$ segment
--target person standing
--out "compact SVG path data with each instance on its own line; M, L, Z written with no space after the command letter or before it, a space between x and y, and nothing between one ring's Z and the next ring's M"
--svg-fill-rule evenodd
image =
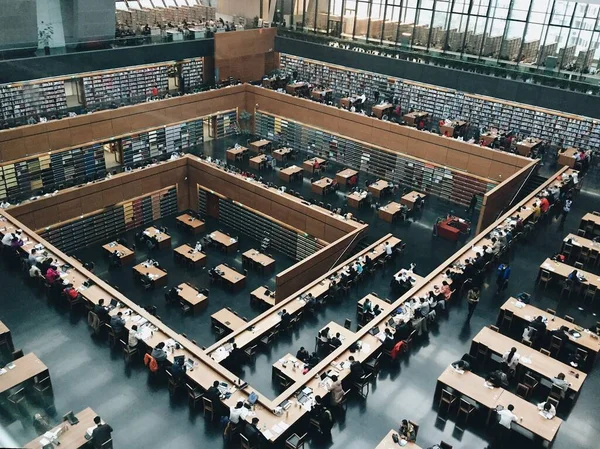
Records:
M471 198L469 206L467 210L467 213L474 213L477 205L478 200L477 198L477 194L473 194L472 198Z
M511 269L508 263L504 264L500 264L497 269L497 276L496 283L498 287L496 294L499 294L506 289L510 275Z
M468 310L467 321L470 321L475 309L477 306L479 302L480 296L480 292L478 287L474 287L469 290L467 294L468 306Z
M570 194L565 200L562 210L561 215L561 225L563 225L570 210L573 202L570 196Z

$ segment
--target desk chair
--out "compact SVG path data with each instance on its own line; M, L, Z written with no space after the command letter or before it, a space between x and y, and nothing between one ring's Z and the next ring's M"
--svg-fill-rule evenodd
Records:
M21 349L19 349L12 352L12 360L14 361L18 359L23 357L24 355L23 350Z
M247 356L249 361L255 362L256 360L256 353L257 345L252 345L244 349L244 352L246 356Z
M210 421L214 421L214 415L215 417L214 411L214 407L213 402L209 399L203 396L202 395L203 409L203 416L206 417L208 413L210 417Z
M169 392L173 397L177 392L177 391L182 384L184 380L175 380L172 375L170 371L166 370L166 372L168 379L168 388Z
M275 372L275 379L283 390L287 389L293 382L288 378L286 376L282 375L277 372Z
M101 449L113 449L113 442L112 438L108 440L101 445Z
M552 336L552 337L549 348L548 348L552 357L557 358L558 358L563 342L562 338L556 336Z
M452 445L449 444L443 441L441 441L439 447L440 445L440 449L451 449L453 448Z
M25 388L21 388L7 397L8 401L10 402L17 412L20 412L20 407L22 402L26 401Z
M444 421L445 421L452 407L456 401L457 397L452 393L448 390L442 388L440 399L438 406L438 417ZM445 408L445 413L446 417L439 415Z
M376 355L368 359L363 363L363 367L367 373L373 373L377 375L380 369L380 361L382 353L381 352ZM391 358L391 353L390 356Z
M416 330L413 330L405 341L405 352L409 352L412 347L413 342L417 332Z
M468 422L469 417L476 409L475 405L474 405L462 398L460 398L459 408L458 409L456 419L456 425L458 429L464 431ZM459 423L461 419L461 416L464 416L464 424L463 422L464 427L459 427Z
M39 375L35 377L33 386L34 390L40 395L51 394L53 390L52 389L52 384L49 375L48 375L38 380Z
M304 433L301 437L295 433L294 432L285 442L285 448L288 449L303 449L305 444L305 440L308 433Z
M251 444L245 435L241 434L240 435L240 448L243 449L257 449L259 445L255 444Z
M110 324L106 323L105 324L107 330L108 338L108 342L111 349L115 347L118 337L114 330Z
M522 383L518 383L516 391L516 395L526 400L530 393L529 388L528 386Z
M549 357L551 356L551 354L549 350L542 348L540 348L540 352L545 355Z
M540 273L540 276L537 282L537 285L543 284L544 286L544 291L545 291L548 285L552 280L552 275L550 271L543 269L542 269Z
M131 348L125 340L121 339L120 338L120 343L122 347L124 359L127 365L128 364L129 364L133 356L135 356L138 354L138 350L137 346L132 348Z
M587 361L588 355L588 351L578 348L576 349L576 354L579 355L581 360L582 364L585 364Z
M528 395L532 395L539 383L539 380L534 377L531 373L527 373L524 377L523 382L524 385L528 387Z
M556 410L558 410L560 400L555 397L551 396L548 396L547 398L547 402L548 402L555 407Z
M196 407L197 402L203 401L203 395L204 393L197 387L195 387L188 383L186 383L186 388L188 396L189 403L193 411Z
M358 394L364 399L366 399L369 393L369 383L373 376L371 372L367 374L362 376L358 381L354 382L353 386Z
M500 322L500 327L506 327L506 330L510 330L514 317L514 312L510 310L504 310L502 317L501 324Z
M568 315L565 315L564 318L565 321L572 323L574 323L574 318Z

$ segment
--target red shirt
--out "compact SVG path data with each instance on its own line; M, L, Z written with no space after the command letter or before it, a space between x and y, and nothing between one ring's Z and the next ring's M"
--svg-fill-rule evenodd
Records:
M158 94L159 92L157 87L152 88L152 92L151 90L153 96L158 96Z
M543 197L540 202L540 208L544 214L545 213L548 211L548 210L550 206L548 199L545 197Z

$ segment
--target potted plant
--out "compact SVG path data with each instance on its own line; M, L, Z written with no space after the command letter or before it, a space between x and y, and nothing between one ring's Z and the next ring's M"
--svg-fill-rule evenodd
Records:
M250 128L251 124L251 120L253 116L252 114L244 110L242 110L239 115L239 119L241 131L244 133L251 133L251 129Z
M49 44L52 39L54 31L53 30L53 26L50 24L44 26L43 20L41 23L44 27L38 31L38 39L39 45L43 47L46 55L50 55L50 48Z

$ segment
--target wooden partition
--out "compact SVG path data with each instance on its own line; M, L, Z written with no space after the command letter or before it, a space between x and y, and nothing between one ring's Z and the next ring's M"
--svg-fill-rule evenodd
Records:
M278 303L328 271L340 261L344 259L366 233L368 227L364 224L362 228L358 228L328 245L312 255L276 275L276 303Z
M17 159L53 150L58 150L98 141L107 141L117 136L128 134L213 114L222 111L244 107L246 86L240 85L224 89L210 91L130 106L59 120L0 131L0 162Z
M222 168L192 155L186 155L188 162L188 178L189 200L190 207L196 208L198 201L197 184L209 191L214 191L225 197L289 225L312 236L330 243L363 226L354 220L346 220L342 217L331 212L273 188L269 188L256 182L249 181L238 175L224 171Z
M539 160L534 160L514 174L505 181L486 193L484 194L477 227L477 233L493 222L501 211L508 206L510 202L527 179L530 174L534 172L537 167Z
M530 159L520 156L441 136L359 114L255 86L247 86L246 110L251 111L257 110L277 115L359 141L384 148L396 153L400 153L467 172L471 174L498 182L502 182L530 163Z
M163 162L149 167L136 170L132 172L115 175L108 179L86 184L80 187L74 187L63 190L54 195L23 203L10 208L10 214L32 229L39 229L105 208L131 198L140 196L146 193L158 190L168 186L177 185L178 193L178 209L183 210L189 208L188 190L185 179L187 175L187 158L181 158L176 160Z
M216 33L214 38L215 42L215 68L218 73L218 81L231 77L235 79L239 79L243 82L260 80L266 74L279 67L279 56L274 50L275 28L262 28L253 30L240 31L232 33Z

